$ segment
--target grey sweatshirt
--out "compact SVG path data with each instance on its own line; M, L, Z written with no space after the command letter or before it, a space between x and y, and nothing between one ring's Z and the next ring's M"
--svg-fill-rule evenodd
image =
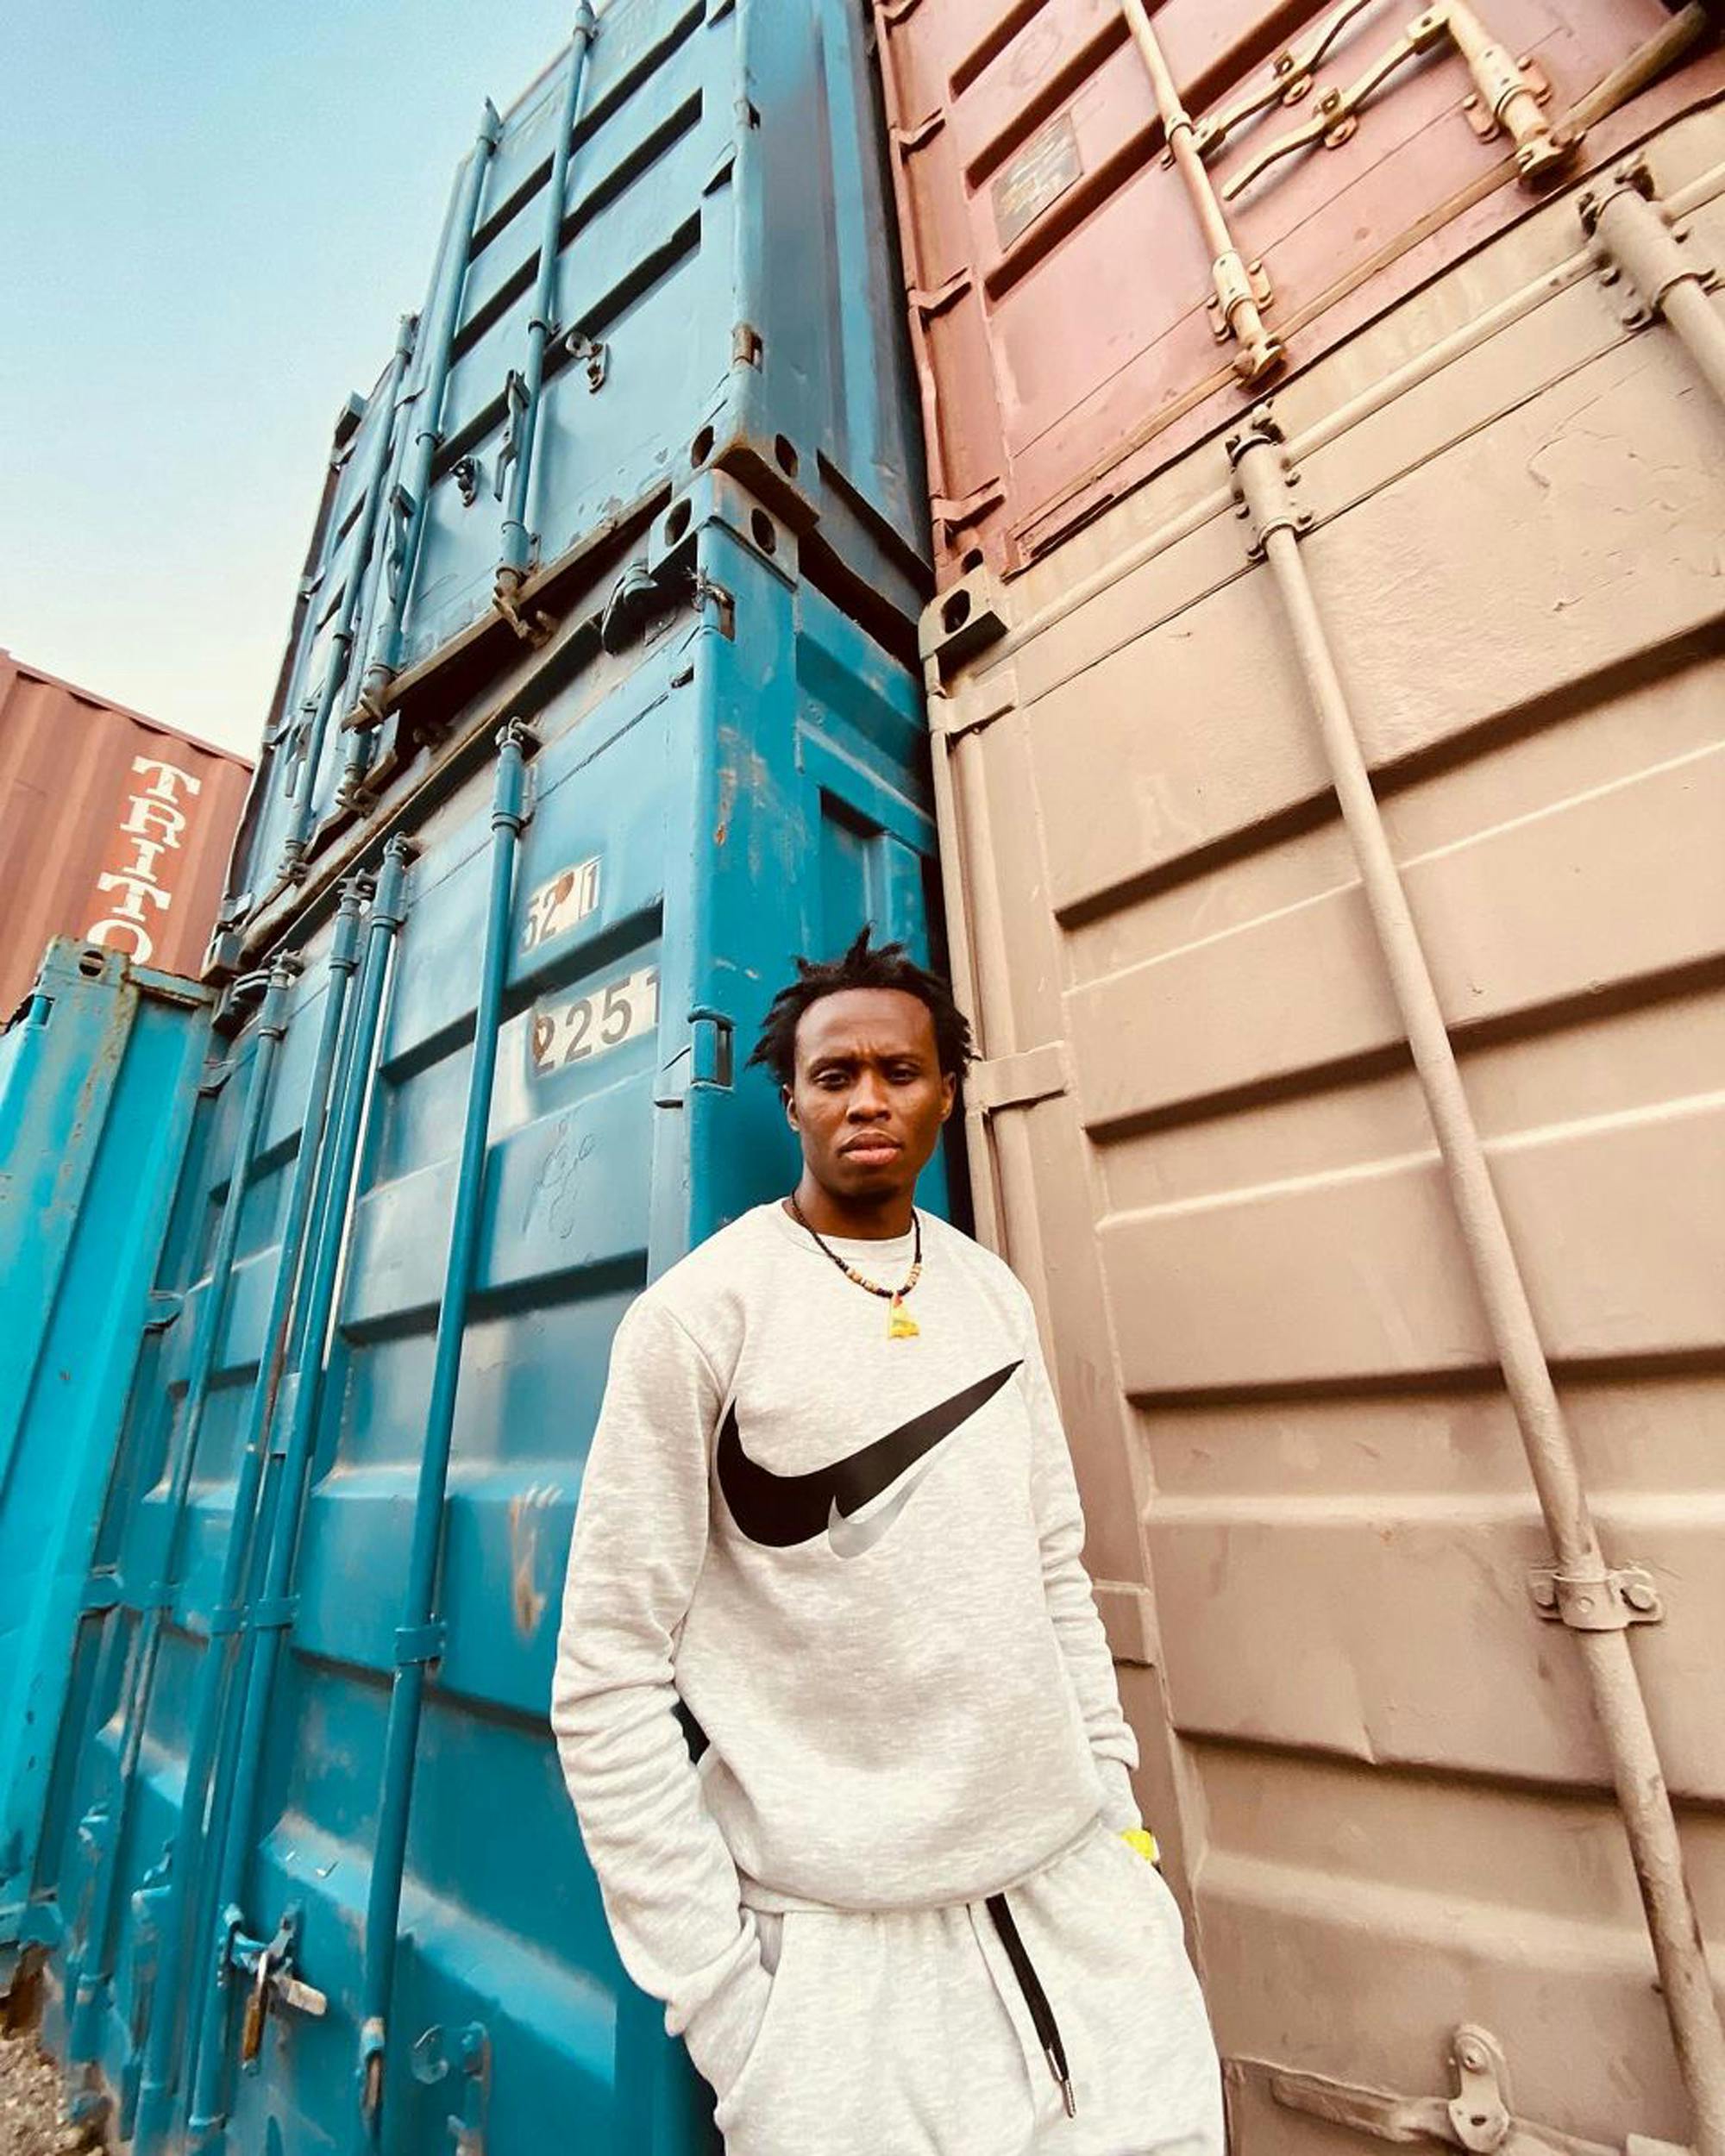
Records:
M1026 1877L1096 1825L1138 1825L1128 1775L1138 1757L1081 1555L1084 1530L1074 1476L1025 1290L1000 1261L949 1225L923 1214L924 1274L906 1307L920 1330L914 1338L888 1338L888 1305L852 1283L777 1203L756 1208L693 1252L640 1295L617 1332L603 1408L584 1472L569 1562L551 1715L561 1763L621 1959L721 2096L749 2052L770 1990L752 1911L802 1907L879 1911L976 1900ZM912 1238L831 1245L872 1281L897 1287L912 1261ZM680 1695L710 1739L697 1768L674 1710Z

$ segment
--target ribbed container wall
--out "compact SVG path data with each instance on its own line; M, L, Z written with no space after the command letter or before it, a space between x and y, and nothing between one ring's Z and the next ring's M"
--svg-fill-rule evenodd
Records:
M796 1148L770 1081L744 1062L794 955L842 949L864 924L943 961L917 618L931 587L916 405L867 12L759 0L613 0L505 116L485 105L452 191L433 272L372 393L342 410L206 976L221 999L149 1297L124 1410L110 1415L70 1652L23 1896L0 1931L79 2118L137 2156L467 2151L530 2156L552 2134L597 2156L717 2156L705 2085L619 1964L550 1746L547 1715L562 1570L614 1327L643 1283L795 1174ZM919 1194L945 1210L940 1163Z
M50 939L64 936L95 942L145 967L178 975L197 975L222 900L226 868L252 769L250 764L0 652L0 1025L11 1014L29 987Z
M866 15L849 7L784 8L769 0L614 0L501 121L488 106L455 186L426 293L368 400L343 412L284 680L229 879L229 918L250 949L264 947L300 903L310 862L415 782L423 739L516 649L553 633L595 560L626 567L620 538L640 518L679 506L712 471L739 477L797 541L808 569L890 648L914 655L908 627L929 588L924 479L897 273Z
M922 383L937 557L943 585L973 562L1013 573L1229 420L1250 395L1312 361L1522 214L1531 199L1725 83L1716 53L1643 88L1632 119L1622 107L1654 53L1704 33L1703 9L1669 10L1660 0L1488 0L1416 11L1377 0L874 0L896 175L911 326ZM1163 120L1139 36L1150 37L1170 75L1172 128ZM1211 191L1208 229L1193 186ZM1199 177L1171 161L1172 141Z
M29 1905L51 1803L51 1777L60 1716L85 1665L75 1648L81 1621L112 1586L93 1570L93 1551L119 1425L141 1334L171 1316L149 1296L191 1119L215 999L191 983L133 968L106 947L59 939L49 947L28 999L0 1039L0 1990L16 1971L21 1949L48 1943Z
M171 2145L189 2115L200 2143L298 2155L362 2143L368 2058L386 2150L434 2148L467 2105L495 2156L539 2148L549 2117L585 2149L669 2156L712 2147L704 2088L618 1964L545 1727L562 1566L613 1329L637 1288L727 1219L788 1186L796 1151L770 1081L743 1065L792 952L840 948L866 919L931 956L934 874L920 680L804 573L794 533L725 474L710 473L678 523L636 536L646 562L677 561L612 651L597 633L612 583L608 569L574 604L586 633L523 659L486 697L531 730L499 749L494 722L461 711L433 786L376 827L341 906L310 906L273 962L280 983L211 1072L156 1291L167 1321L146 1339L97 1555L113 1605L85 1618L79 1685L59 1743L53 1835L34 1882L30 1935L51 1939L46 2029L77 2098L107 2095L111 2132L137 2148ZM476 1172L460 1169L490 918L503 921L501 1000L480 1036L496 1050ZM242 2070L247 1945L280 1939L297 1992L274 1991L258 2071ZM460 1351L446 1480L419 1494L436 1417L437 1337L451 1328ZM375 1931L386 1817L407 1822L398 1927ZM411 1603L410 1545L429 1505L442 1552L431 1608ZM426 1678L415 1745L390 1765L391 1696L414 1667ZM475 1207L471 1268L449 1288L453 1223ZM348 999L333 1077L320 1063L336 981ZM507 798L513 759L524 761L518 843ZM371 2036L380 1970L389 1996L383 2039ZM311 1162L320 1177L306 1220L296 1194ZM499 828L508 863L497 917Z
M1433 47L1234 198L1275 291L1287 357L1258 384L1223 383L1150 317L1205 273L1189 194L1151 154L1109 163L1107 116L1154 111L1127 12L983 4L878 7L931 440L942 586L924 622L950 936L984 1052L967 1094L977 1218L1038 1299L1081 1471L1092 1566L1144 1758L1139 1792L1184 1906L1226 2061L1234 2149L1250 2156L1320 2156L1416 2134L1484 2148L1510 2129L1544 2146L1622 2147L1637 2134L1718 2147L1725 2075L1690 1909L1717 1956L1725 1934L1725 1757L1716 1707L1722 1602L1725 928L1722 710L1725 190L1719 58L1697 9L1480 7L1549 88L1521 117L1588 122L1535 189L1475 129L1454 39ZM1219 182L1361 76L1408 23L1392 10L1198 10L1171 0L1147 19L1205 124L1258 85L1270 103L1213 155ZM1333 238L1330 310L1301 309L1299 204ZM1086 421L1105 379L1131 392L1101 474ZM1139 220L1079 306L1063 298L1116 217ZM1346 18L1295 104L1276 101L1318 32ZM970 230L1022 216L1006 256L962 254ZM1355 243L1396 265L1346 296Z

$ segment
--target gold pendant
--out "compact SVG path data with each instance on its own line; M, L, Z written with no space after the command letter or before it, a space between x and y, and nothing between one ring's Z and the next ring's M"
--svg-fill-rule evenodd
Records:
M895 1298L890 1307L888 1335L889 1339L907 1338L919 1337L919 1326Z

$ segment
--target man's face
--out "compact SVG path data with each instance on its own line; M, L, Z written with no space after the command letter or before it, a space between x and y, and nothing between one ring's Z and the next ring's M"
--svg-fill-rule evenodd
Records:
M898 989L849 989L822 997L804 1012L796 1029L794 1081L787 1103L788 1119L800 1137L805 1163L817 1182L836 1198L866 1200L908 1192L932 1156L955 1098L956 1079L940 1071L932 1013L919 998Z

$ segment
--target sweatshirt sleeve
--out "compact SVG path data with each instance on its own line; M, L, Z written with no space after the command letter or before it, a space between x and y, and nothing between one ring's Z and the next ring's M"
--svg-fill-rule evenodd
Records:
M1101 1793L1101 1819L1111 1829L1122 1830L1143 1825L1129 1777L1139 1757L1136 1738L1123 1713L1111 1653L1082 1556L1085 1528L1070 1453L1038 1337L1034 1316L1026 1301L1025 1370L1032 1432L1032 1491L1046 1602L1085 1724Z
M568 1570L550 1715L562 1769L622 1963L640 1987L665 2002L667 2031L684 2036L694 2065L721 2096L742 2067L762 2020L771 1982L763 1967L753 1913L741 1908L737 1871L708 1809L676 1710L674 1651L707 1546L709 1443L722 1402L706 1358L673 1314L649 1301L632 1307L617 1332L601 1413L582 1479Z

